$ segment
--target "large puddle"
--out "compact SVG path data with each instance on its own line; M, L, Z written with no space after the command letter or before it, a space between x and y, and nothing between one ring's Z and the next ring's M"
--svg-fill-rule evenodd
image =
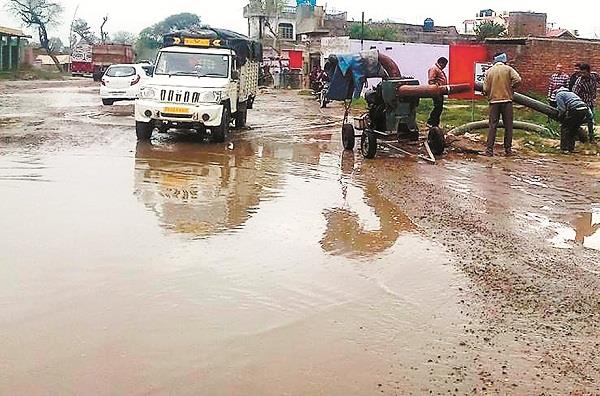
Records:
M303 119L305 111L268 95L260 99L249 121L255 128L238 134L229 145L211 145L181 134L158 138L151 144L136 144L133 134L118 121L114 126L90 123L87 104L95 100L91 89L80 108L63 107L73 121L58 124L58 132L72 136L34 146L5 145L0 156L0 184L3 194L0 206L0 278L1 324L0 394L129 394L136 393L233 394L323 394L332 395L423 392L442 380L463 358L447 348L458 344L466 319L460 312L459 288L466 282L450 265L451 257L439 246L425 239L402 209L383 197L376 184L357 175L361 160L340 152L337 119L326 113ZM41 98L42 103L57 92L51 88ZM441 355L454 361L435 364Z

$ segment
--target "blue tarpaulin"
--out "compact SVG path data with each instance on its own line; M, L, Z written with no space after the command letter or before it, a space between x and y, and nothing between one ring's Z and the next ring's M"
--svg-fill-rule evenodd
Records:
M336 55L337 65L333 74L328 92L327 97L332 100L345 100L359 97L365 82L367 78L377 77L381 75L378 59L378 51L364 51L360 53Z

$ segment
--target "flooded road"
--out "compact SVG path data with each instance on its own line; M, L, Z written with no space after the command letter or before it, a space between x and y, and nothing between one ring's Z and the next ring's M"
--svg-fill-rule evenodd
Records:
M433 166L385 153L372 162L342 150L339 137L341 108L319 110L317 103L291 93L264 93L249 116L250 129L236 132L231 142L216 146L184 132L155 136L152 143L136 144L131 104L101 107L95 86L84 80L53 83L10 83L0 86L0 219L0 332L0 394L101 394L316 395L515 393L561 394L567 391L598 392L600 363L591 345L597 345L600 203L598 163L556 158L497 160L452 156ZM563 374L565 360L574 365Z

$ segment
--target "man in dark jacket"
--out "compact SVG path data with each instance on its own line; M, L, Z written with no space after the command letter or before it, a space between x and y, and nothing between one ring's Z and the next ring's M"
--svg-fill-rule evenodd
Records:
M561 136L560 149L566 152L572 152L575 147L575 142L579 134L579 130L581 126L588 121L591 116L590 110L586 103L576 94L563 87L557 90L555 95L558 111L559 109L559 118L561 122Z
M428 84L431 85L444 86L448 85L448 81L447 76L444 70L448 64L448 59L444 57L440 57L434 66L429 69L428 74ZM433 98L434 107L426 124L430 127L439 127L440 123L441 115L443 111L444 99L444 95Z
M572 91L580 97L586 104L594 115L596 99L597 99L597 92L599 87L600 79L597 73L592 73L591 68L589 64L580 64L581 71L573 87ZM595 138L594 133L594 117L592 116L588 121L588 133L590 142L593 142Z

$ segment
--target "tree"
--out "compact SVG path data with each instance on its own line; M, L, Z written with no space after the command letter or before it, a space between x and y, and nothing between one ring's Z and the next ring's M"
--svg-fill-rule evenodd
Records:
M105 44L108 38L108 33L104 31L104 27L108 20L108 16L104 16L106 17L103 17L103 21L100 27L100 39L102 44Z
M53 60L60 73L62 71L61 66L58 60L50 46L50 41L48 37L48 28L56 25L63 11L62 6L49 0L8 0L9 10L22 20L25 26L37 29L40 45Z
M364 40L400 41L400 35L397 29L392 24L389 20L382 22L369 22L364 24ZM362 26L360 22L353 22L349 28L349 34L351 39L362 39Z
M73 33L88 44L93 44L97 42L97 37L93 33L89 25L86 20L80 19L75 19L73 22L72 29Z
M154 58L160 46L161 48L163 36L168 33L174 31L189 28L196 26L200 26L201 21L197 15L188 13L181 13L179 14L171 15L162 21L155 24L142 30L135 44L136 55L138 59L150 59Z
M480 41L483 41L488 38L498 37L502 37L506 35L507 31L506 27L504 25L491 21L486 21L480 23L474 27L474 32L477 36Z
M133 34L129 32L125 31L118 31L113 34L112 35L110 41L115 44L125 44L132 45L134 44L136 40L136 36Z
M60 53L64 52L65 48L65 47L61 39L57 37L53 37L49 39L49 46L52 52L56 53Z

